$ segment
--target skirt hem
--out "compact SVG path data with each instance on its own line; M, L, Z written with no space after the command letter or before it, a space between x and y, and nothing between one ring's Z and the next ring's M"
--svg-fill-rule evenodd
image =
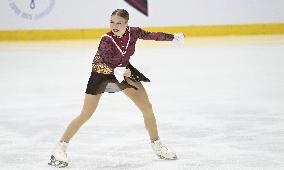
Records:
M123 80L120 84L113 74L107 74L97 73L96 71L92 71L87 86L85 93L87 94L96 95L101 94L106 92L111 93L113 93L121 91L128 88L132 88L136 90L139 88L129 84L126 80ZM129 63L126 67L126 68L130 69L131 73L131 76L127 78L135 82L150 82L150 80L146 77L134 67Z

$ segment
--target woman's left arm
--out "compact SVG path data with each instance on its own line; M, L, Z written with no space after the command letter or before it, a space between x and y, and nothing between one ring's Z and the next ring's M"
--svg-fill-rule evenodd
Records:
M171 34L160 32L152 32L146 31L138 27L134 28L131 29L134 29L135 34L137 35L139 39L147 40L164 41L174 41L174 43L180 44L178 43L183 43L185 37L183 33L177 33Z
M138 27L134 28L133 28L135 32L135 33L138 37L140 39L147 40L164 41L170 41L174 40L174 34L170 34L161 32L152 32L146 31Z

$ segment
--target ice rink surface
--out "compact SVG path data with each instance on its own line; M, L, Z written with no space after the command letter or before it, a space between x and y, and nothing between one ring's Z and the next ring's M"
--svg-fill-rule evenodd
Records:
M173 161L160 160L153 154L143 122L142 115L132 102L121 92L113 94L104 94L96 111L93 116L79 131L71 141L68 150L68 155L71 162L69 170L126 170L130 169L145 170L284 170L284 36L270 36L193 38L186 39L185 47L175 47L169 42L146 42L141 40L137 47L136 51L130 62L150 79L151 83L144 83L153 105L162 142L177 152L179 160ZM97 41L85 40L87 41L44 41L0 42L0 170L44 170L55 169L47 165L51 152L67 126L72 119L79 114L82 107L86 85L90 74L92 61L98 45Z

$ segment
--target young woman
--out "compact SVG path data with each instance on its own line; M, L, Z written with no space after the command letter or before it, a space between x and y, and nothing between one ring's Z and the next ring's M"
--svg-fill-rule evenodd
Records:
M68 165L68 161L66 152L67 146L70 140L79 129L92 115L96 109L102 93L107 92L111 93L121 91L133 101L143 114L145 126L150 137L152 149L156 155L162 159L177 159L176 153L170 150L165 146L161 142L158 134L156 122L151 103L149 100L147 93L141 82L142 81L147 82L151 81L129 63L130 56L134 55L136 41L139 39L162 41L182 41L184 37L183 33L177 34L156 33L145 31L138 27L128 27L129 13L123 9L117 9L111 14L110 27L111 31L102 36L98 49L92 64L92 71L86 89L84 103L81 113L73 120L71 122L65 131L61 139L56 146L51 156L49 165L60 167L64 167Z

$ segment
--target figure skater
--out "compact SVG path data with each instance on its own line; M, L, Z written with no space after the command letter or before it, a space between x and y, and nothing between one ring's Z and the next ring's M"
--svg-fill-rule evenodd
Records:
M70 140L79 129L92 115L95 111L99 102L102 93L107 92L112 93L121 91L132 100L142 113L143 113L144 123L150 138L152 148L154 152L159 158L164 159L173 160L177 159L176 153L170 150L164 145L161 143L157 128L156 122L151 103L149 100L147 93L141 82L150 82L150 80L137 70L129 61L130 57L134 54L136 41L139 39L147 40L166 41L173 41L180 42L184 40L184 36L182 33L176 34L170 34L158 32L151 32L145 31L138 27L128 27L129 13L123 9L117 9L111 14L110 25L111 31L102 36L97 52L93 60L91 74L86 89L84 103L80 114L70 122L63 135L55 147L52 153L49 164L50 165L58 167L64 167L68 166L68 160L66 152L67 147Z

